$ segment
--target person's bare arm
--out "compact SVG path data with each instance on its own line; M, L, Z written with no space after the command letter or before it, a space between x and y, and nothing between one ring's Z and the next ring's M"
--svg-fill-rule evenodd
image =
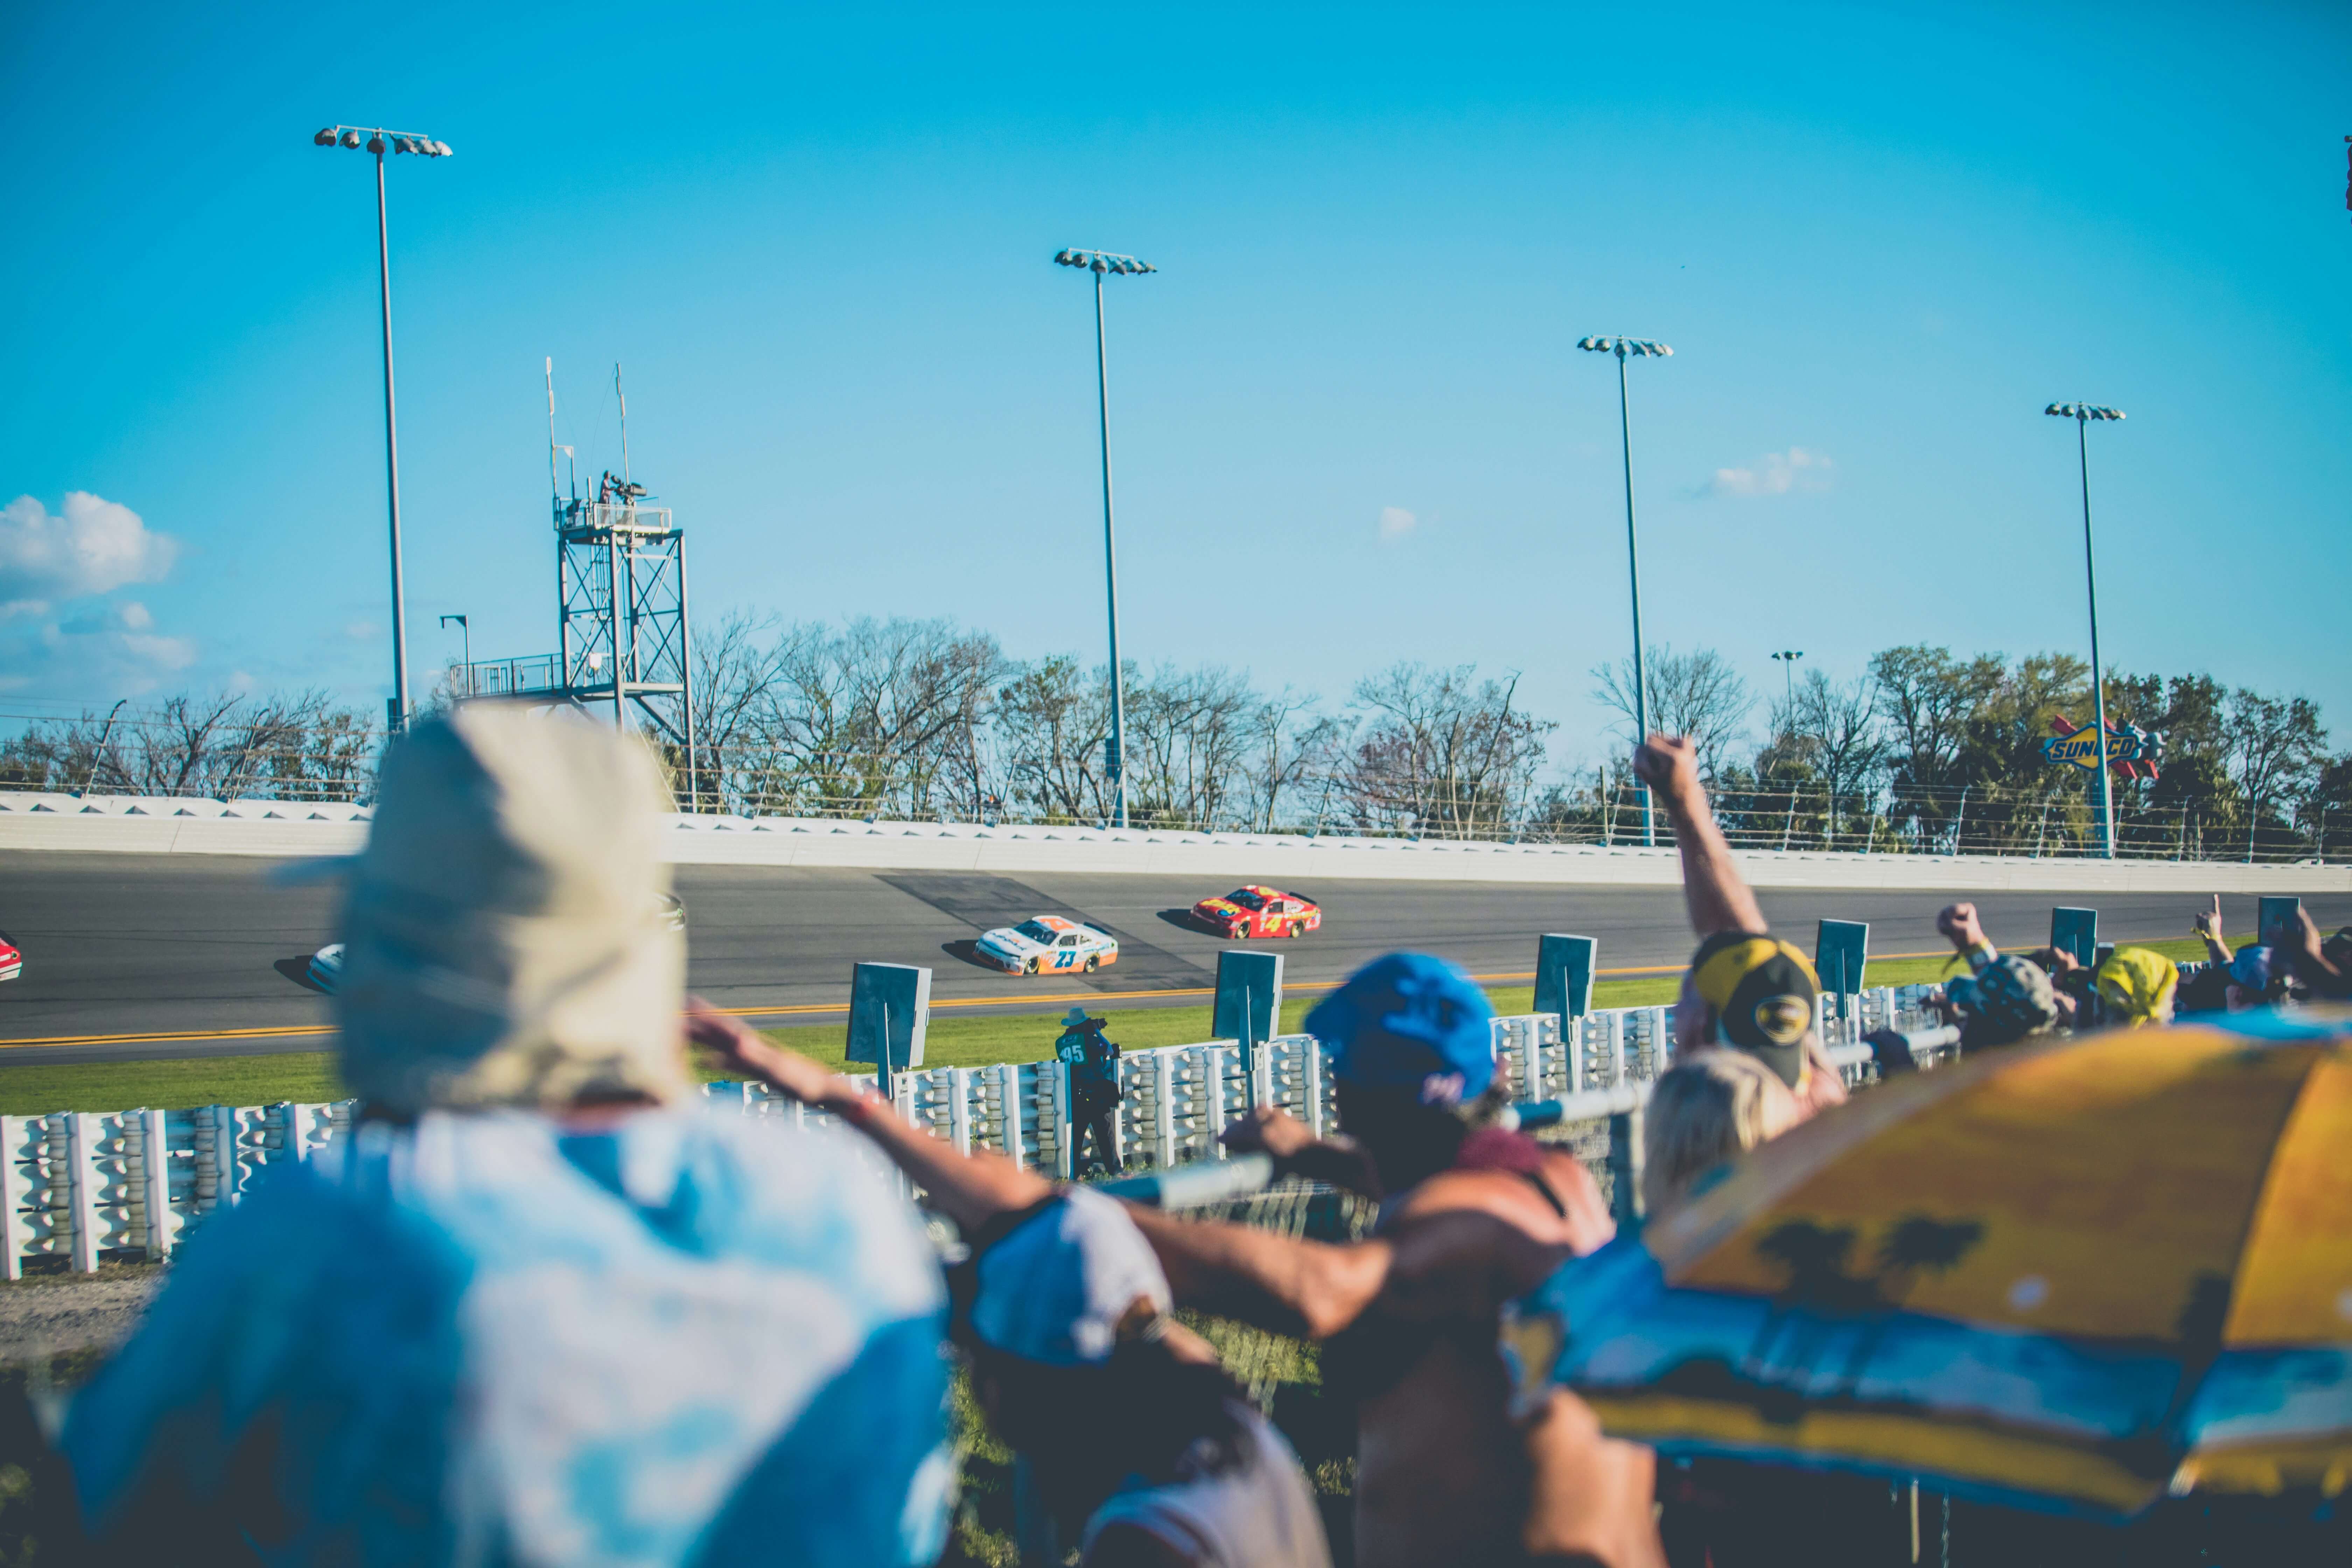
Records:
M2227 942L2223 925L2220 895L2211 895L2210 910L2199 912L2194 919L2194 931L2203 941L2210 963L2225 967L2231 963L2234 956Z
M1679 846L1687 910L1695 932L1703 939L1723 931L1765 932L1768 929L1753 894L1732 862L1729 847L1716 822L1698 775L1695 745L1687 739L1652 735L1635 751L1634 772L1666 813Z
M1179 1219L1154 1209L1129 1205L1129 1214L1153 1247L1176 1301L1275 1331L1313 1339L1324 1339L1343 1330L1378 1298L1387 1280L1394 1248L1381 1238L1343 1246L1312 1242L1228 1223Z
M735 1018L719 1013L698 997L688 997L688 1037L741 1072L801 1102L833 1114L865 1135L924 1191L929 1203L969 1232L1000 1214L1024 1208L1051 1195L1054 1184L1002 1155L983 1151L968 1155L904 1121L888 1104L856 1083L797 1053L777 1047Z
M1228 1126L1219 1142L1238 1152L1265 1152L1274 1159L1277 1174L1294 1174L1379 1199L1386 1194L1369 1152L1353 1140L1343 1137L1318 1139L1301 1121L1276 1108L1261 1107Z
M1977 909L1972 903L1961 902L1945 907L1937 917L1937 929L1969 962L1972 971L1981 970L1999 955L1984 931Z
M1808 1073L1796 1098L1803 1116L1808 1119L1829 1107L1845 1103L1849 1098L1842 1072L1829 1058L1825 1048L1817 1037L1809 1036L1807 1048Z
M2318 994L2334 999L2352 995L2352 973L2339 968L2325 956L2325 944L2310 912L2298 909L2295 917L2262 933L2263 939L2286 952L2298 977Z

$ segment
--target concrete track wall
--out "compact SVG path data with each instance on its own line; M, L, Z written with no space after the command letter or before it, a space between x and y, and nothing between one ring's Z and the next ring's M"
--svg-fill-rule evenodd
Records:
M669 859L681 864L1024 873L1097 872L1308 883L1357 879L1595 886L1673 886L1680 880L1675 851L1591 846L1546 846L1074 828L684 816L675 818ZM2011 890L2319 894L2352 891L2352 866L2258 864L1807 852L1737 851L1734 858L1757 888ZM367 811L345 805L0 794L0 849L306 858L352 855L365 844Z

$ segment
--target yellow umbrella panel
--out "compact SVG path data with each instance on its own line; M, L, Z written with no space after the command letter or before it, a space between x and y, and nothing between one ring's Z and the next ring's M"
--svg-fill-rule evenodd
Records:
M1651 1226L1567 1268L1514 1310L1505 1348L1529 1382L1569 1385L1593 1405L1609 1431L1677 1453L1716 1453L1925 1477L1987 1495L2129 1514L2169 1489L2343 1489L2352 1468L2352 1047L2343 1014L2266 1014L2002 1051L1873 1090L1749 1155L1716 1185Z

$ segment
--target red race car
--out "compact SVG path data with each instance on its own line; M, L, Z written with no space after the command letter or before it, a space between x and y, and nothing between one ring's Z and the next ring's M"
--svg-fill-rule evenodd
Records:
M14 980L21 974L22 956L20 951L5 940L0 940L0 981Z
M1319 906L1298 896L1260 885L1246 885L1223 897L1202 900L1192 907L1192 915L1224 939L1293 937L1319 927L1321 917Z

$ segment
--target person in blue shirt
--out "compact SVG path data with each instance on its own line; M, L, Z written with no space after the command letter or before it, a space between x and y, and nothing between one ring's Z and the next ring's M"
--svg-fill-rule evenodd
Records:
M72 1404L61 1439L95 1553L105 1560L363 1564L924 1564L945 1539L954 1464L946 1438L945 1284L915 1215L847 1135L706 1111L687 1071L681 1026L684 941L659 920L661 786L641 746L580 720L480 704L421 725L386 755L368 848L350 870L339 1038L342 1075L362 1101L353 1131L310 1163L275 1166L243 1203L205 1218L138 1332Z

